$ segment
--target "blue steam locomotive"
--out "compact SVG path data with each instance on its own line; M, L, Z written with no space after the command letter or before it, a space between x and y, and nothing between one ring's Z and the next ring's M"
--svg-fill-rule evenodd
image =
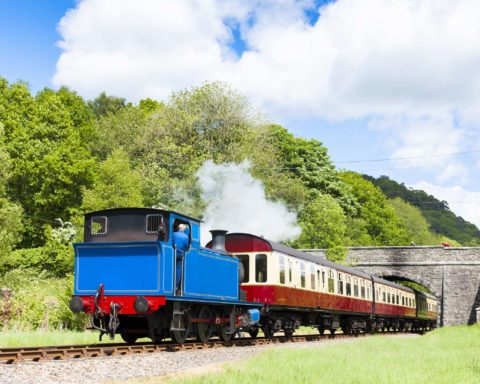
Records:
M132 343L142 337L149 337L156 343L167 337L181 344L190 336L204 342L217 335L224 340L229 340L239 330L256 333L262 304L245 302L245 293L239 289L243 276L243 268L238 259L225 251L225 231L212 231L212 249L200 247L200 222L196 219L174 212L144 208L119 208L86 213L84 225L84 242L75 244L74 295L70 302L70 309L76 313L82 312L91 315L93 327L113 338L117 332L127 342ZM175 241L175 233L181 227L188 238L186 247L179 249Z

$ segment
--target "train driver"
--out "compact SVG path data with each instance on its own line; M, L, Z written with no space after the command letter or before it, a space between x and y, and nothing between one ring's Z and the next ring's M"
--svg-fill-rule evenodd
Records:
M173 234L173 243L175 247L176 251L176 288L179 289L180 287L180 283L182 271L182 262L184 255L185 251L189 248L189 237L185 232L187 228L187 224L179 224L177 230Z

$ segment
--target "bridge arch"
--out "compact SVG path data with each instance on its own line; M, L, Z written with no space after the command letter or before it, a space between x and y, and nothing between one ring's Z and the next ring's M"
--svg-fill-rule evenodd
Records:
M438 287L436 287L428 280L424 278L420 275L409 272L399 271L394 271L385 269L374 273L375 276L383 278L391 281L397 280L401 280L408 281L420 284L426 288L439 300L441 299L441 291L438 290Z

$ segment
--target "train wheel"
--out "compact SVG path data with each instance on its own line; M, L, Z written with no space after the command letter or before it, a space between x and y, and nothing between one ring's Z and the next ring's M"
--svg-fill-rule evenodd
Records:
M267 322L262 328L262 330L266 338L272 338L274 334L274 333L271 327L271 326L272 325Z
M336 330L336 328L331 328L330 330L330 334L333 335L335 334Z
M325 328L321 327L318 328L320 335L324 335L325 331Z
M249 334L252 339L255 339L258 335L259 330L258 327L255 328L248 331Z
M187 318L186 316L185 320L186 322L185 327L186 329L182 331L181 330L177 330L171 331L170 335L173 342L180 344L182 344L191 336L193 327L189 317Z
M229 341L235 337L235 333L229 333L230 329L231 328L227 325L223 324L224 325L219 325L217 330L219 338L223 341Z
M284 333L285 337L290 338L293 336L294 330L292 329L284 329Z
M201 320L204 320L208 322L196 323L196 336L197 340L203 342L207 342L211 337L214 329L214 325L209 321L213 318L212 312L208 306L202 306L199 311L196 317Z
M128 331L121 330L120 333L121 337L125 342L129 344L133 344L137 341L138 337L137 336L127 332Z

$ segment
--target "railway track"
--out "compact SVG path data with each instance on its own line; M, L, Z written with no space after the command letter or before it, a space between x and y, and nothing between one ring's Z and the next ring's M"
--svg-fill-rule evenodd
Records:
M169 342L159 344L145 343L128 344L124 343L93 344L87 345L75 345L36 347L0 348L0 363L9 364L28 361L35 362L50 360L61 360L93 357L116 356L167 351L173 352L182 350L205 349L237 346L235 347L285 343L304 342L326 340L353 338L370 336L370 334L361 333L356 334L314 335L316 334L294 336L289 338L285 337L263 338L241 338L232 340L227 342L219 340L214 340L207 342L187 342L183 344L176 344ZM376 335L386 335L393 334L396 332L383 332Z

